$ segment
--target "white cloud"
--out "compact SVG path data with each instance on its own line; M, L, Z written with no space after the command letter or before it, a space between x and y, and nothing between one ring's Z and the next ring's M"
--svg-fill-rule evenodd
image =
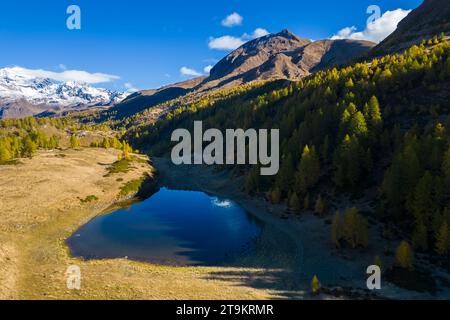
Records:
M128 93L133 93L141 90L138 89L131 83L128 82L124 84L124 86L127 90L125 91Z
M203 69L206 74L209 74L213 67L213 65L209 65L207 66Z
M250 35L245 34L243 37L244 39L248 39L250 40L262 37L268 35L269 33L266 29L260 28L258 28Z
M243 19L243 17L237 13L235 12L226 17L223 21L222 19L222 26L227 27L231 27L238 26L242 25Z
M30 77L45 78L51 79L57 81L72 81L90 84L94 84L110 82L116 80L121 78L118 76L101 73L90 73L86 71L72 70L65 70L61 72L56 72L39 69L28 69L20 67L14 67L10 69L17 74L24 76Z
M210 49L221 50L232 50L236 49L241 46L246 42L241 38L230 36L226 35L228 36L224 36L217 38L211 38L208 45Z
M330 38L334 40L341 39L364 40L372 41L377 43L383 40L393 32L396 30L398 23L406 17L412 10L408 10L398 9L393 11L387 11L378 19L373 22L368 24L365 30L358 32L355 26L343 28L335 35Z
M208 45L210 49L221 50L234 50L238 48L247 42L247 41L255 39L269 34L269 32L262 28L258 28L251 34L244 33L241 37L236 37L228 35L217 38L210 38Z
M59 63L58 68L64 71L67 70L67 66L64 64L60 64Z
M193 76L197 77L198 76L202 76L202 74L193 69L187 67L183 67L181 68L180 69L180 73L184 76Z

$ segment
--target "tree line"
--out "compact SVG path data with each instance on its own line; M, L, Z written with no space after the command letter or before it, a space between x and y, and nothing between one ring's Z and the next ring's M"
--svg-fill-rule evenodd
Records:
M296 82L275 81L255 88L248 87L238 95L222 100L202 101L201 105L184 106L169 113L166 119L152 124L128 128L128 138L134 147L162 154L170 150L169 135L176 128L192 129L193 121L202 120L205 128L217 128L223 130L229 128L280 128L281 166L278 175L272 178L259 176L259 166L233 168L237 174L245 176L244 190L251 195L264 194L273 203L285 203L294 212L300 213L306 209L324 214L332 210L334 197L346 193L355 198L362 198L367 190L375 190L375 205L373 209L382 220L399 226L413 249L447 255L450 249L449 229L450 221L450 121L446 89L450 81L450 43L443 38L436 38L414 46L400 54L394 54L340 68L330 68ZM352 247L367 245L367 222L351 208L335 217L333 242L337 245L347 244Z

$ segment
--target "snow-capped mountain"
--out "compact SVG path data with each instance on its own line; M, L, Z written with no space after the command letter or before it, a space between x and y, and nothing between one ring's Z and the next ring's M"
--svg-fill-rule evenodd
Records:
M110 106L120 102L128 95L126 93L110 91L106 89L96 88L84 83L72 82L58 82L43 78L39 78L28 75L21 72L22 68L14 67L0 69L0 118L11 117L19 117L35 115L45 113L61 113L67 111L84 109L95 106Z

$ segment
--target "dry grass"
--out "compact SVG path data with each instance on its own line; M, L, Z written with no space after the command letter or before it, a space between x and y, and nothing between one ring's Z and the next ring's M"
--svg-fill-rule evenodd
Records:
M86 261L70 257L65 241L77 228L102 212L115 202L122 186L130 181L138 179L153 169L144 161L134 161L131 171L106 176L108 167L117 160L117 151L100 149L85 149L78 151L71 150L39 153L33 160L25 159L22 164L0 166L0 243L0 299L262 299L276 296L272 291L243 285L239 275L259 272L253 269L184 267L180 268L160 266L124 260L108 260ZM82 273L82 287L80 291L67 290L65 270L71 265L79 265ZM212 275L232 272L236 278L224 280ZM79 201L93 195L99 200L88 202Z

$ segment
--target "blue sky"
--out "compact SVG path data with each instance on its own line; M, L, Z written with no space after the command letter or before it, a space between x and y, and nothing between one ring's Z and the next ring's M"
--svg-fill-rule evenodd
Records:
M0 13L0 37L2 44L0 52L0 68L16 66L29 69L41 69L60 73L66 69L114 75L121 79L111 77L110 81L94 85L123 91L126 83L131 87L142 89L153 88L169 83L181 81L193 76L184 75L179 71L183 66L185 73L205 73L204 68L225 56L229 51L209 48L212 38L228 36L232 39L243 41L250 39L255 30L259 29L274 33L287 28L301 37L315 40L332 37L345 27L356 27L340 34L353 34L366 28L366 22L369 15L365 12L370 5L378 5L383 13L401 8L405 10L417 7L423 1L419 0L343 0L339 1L323 0L310 1L292 0L277 1L233 0L188 1L170 0L163 1L143 0L112 1L100 0L55 0L25 1L3 1ZM68 30L66 26L66 8L73 3L81 8L81 30ZM223 20L232 13L237 13L231 21L227 27Z

